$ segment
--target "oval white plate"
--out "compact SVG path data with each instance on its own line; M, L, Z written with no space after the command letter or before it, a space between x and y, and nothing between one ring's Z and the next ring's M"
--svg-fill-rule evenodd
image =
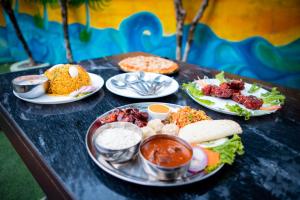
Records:
M201 105L205 107L215 111L218 112L231 115L237 115L237 113L229 111L225 106L226 104L233 105L237 104L241 107L247 110L251 113L251 116L258 116L270 114L274 112L276 112L276 110L269 111L265 110L254 110L248 109L241 104L239 104L236 102L230 99L224 99L216 97L208 96L202 96L201 99L213 101L216 104L211 105L207 105L201 102L196 99L187 91L186 91L189 96L195 101ZM245 83L245 89L240 92L244 95L252 95L260 98L261 94L268 92L268 91L262 88L261 88L257 91L254 93L248 93L248 92L252 85L253 84ZM202 79L203 82L209 84L219 85L221 83L216 79ZM263 104L266 107L271 105ZM201 87L197 87L201 90L203 88Z
M95 93L100 90L103 86L104 85L104 81L102 77L98 75L92 73L88 73L90 77L92 85L92 86L96 87L96 90L86 95L78 97L64 96L56 96L48 95L46 94L36 98L30 99L20 97L18 94L13 91L14 95L19 98L25 101L38 104L59 104L68 103L81 100Z
M178 82L176 80L165 75L153 73L145 73L145 79L153 79L158 75L163 77L162 80L166 80L170 79L173 81L172 82L169 86L165 88L160 90L157 94L153 95L148 95L146 96L140 95L134 92L133 90L129 89L119 89L112 85L111 80L114 79L119 80L123 80L126 74L136 74L136 72L131 72L133 73L125 73L113 76L106 81L106 88L111 92L117 95L130 98L141 99L150 99L162 97L170 95L174 93L178 90L179 86Z

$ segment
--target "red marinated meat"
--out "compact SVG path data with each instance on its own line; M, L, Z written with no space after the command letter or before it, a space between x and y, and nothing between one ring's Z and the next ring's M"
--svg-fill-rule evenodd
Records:
M245 88L244 83L242 80L233 80L229 82L228 81L229 88L235 90L243 90Z
M211 96L213 96L221 98L230 98L232 96L233 92L234 91L230 89L226 89L216 86L211 88L211 93L210 91Z
M212 85L207 85L203 87L202 90L203 94L207 96L210 96L210 92L211 92Z
M232 97L232 100L245 106L246 108L255 110L259 109L262 105L263 103L262 99L260 99L256 97L251 95L249 96L245 96L241 94L234 93Z
M244 103L246 99L245 98L247 97L239 93L233 93L232 98L232 100L238 103L243 104Z
M140 127L146 126L148 121L148 113L144 112L140 112L138 109L132 108L134 109L131 108L127 109L117 109L108 115L100 119L99 120L100 126L105 124L108 123L120 121L123 122L130 122Z
M262 99L260 99L252 95L248 96L247 95L246 99L243 104L246 108L256 110L260 108L262 108L260 107L264 104L263 103Z
M221 84L220 83L220 87L224 89L231 89L235 91L236 92L244 89L244 82L241 80L233 80L229 82L225 82Z
M230 98L232 96L233 92L234 91L230 89L224 84L219 85L221 86L211 85L207 85L204 87L202 89L203 94L209 96L213 96L221 98Z

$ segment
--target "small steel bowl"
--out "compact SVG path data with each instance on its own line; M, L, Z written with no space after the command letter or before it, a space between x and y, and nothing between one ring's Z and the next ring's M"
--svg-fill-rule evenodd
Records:
M139 148L139 155L142 161L143 167L146 173L155 178L159 180L166 181L172 181L180 177L182 177L186 174L191 162L192 158L193 152L192 148L189 143L188 143L182 139L176 136L163 134L158 134L149 137L142 142ZM148 160L144 157L141 151L142 147L148 142L157 138L174 140L180 143L190 150L191 154L192 154L190 160L187 162L181 165L174 167L166 167L155 164Z
M130 160L136 156L138 152L138 148L141 142L142 138L142 130L137 126L131 123L127 122L113 122L104 125L98 128L95 133L92 140L98 152L104 159L113 163L121 163L126 162ZM102 133L105 129L109 129L110 128L123 128L131 130L139 134L140 138L139 142L135 144L132 146L126 148L120 149L114 150L116 149L109 149L102 146L101 146L95 142L98 135Z
M38 97L46 93L47 90L49 86L49 83L48 78L43 75L28 75L24 76L21 76L16 78L12 80L13 90L16 94L23 98L27 98L30 99Z

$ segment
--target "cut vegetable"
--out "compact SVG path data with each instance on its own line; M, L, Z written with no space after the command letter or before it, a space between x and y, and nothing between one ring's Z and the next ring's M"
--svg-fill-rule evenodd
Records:
M190 173L194 173L194 174L199 172L203 170L204 170L207 165L208 161L207 155L206 154L201 147L195 146L193 148L193 157L190 166L188 170Z
M275 105L273 106L265 107L261 107L260 110L262 110L271 111L280 109L282 107L279 105Z
M212 148L223 144L229 139L227 138L222 138L220 139L219 139L207 142L201 143L199 145L200 147L205 148Z
M208 162L207 165L208 168L215 167L219 165L220 163L220 153L212 151L213 150L205 149L203 147L203 151L206 153Z

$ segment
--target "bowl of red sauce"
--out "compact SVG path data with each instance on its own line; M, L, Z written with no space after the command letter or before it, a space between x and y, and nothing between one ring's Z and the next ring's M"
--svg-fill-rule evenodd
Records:
M163 134L154 135L149 137L142 142L139 148L139 154L142 161L143 167L146 173L155 178L159 180L163 180L167 181L174 180L178 178L182 177L186 174L193 156L193 152L192 148L189 143L176 136Z

